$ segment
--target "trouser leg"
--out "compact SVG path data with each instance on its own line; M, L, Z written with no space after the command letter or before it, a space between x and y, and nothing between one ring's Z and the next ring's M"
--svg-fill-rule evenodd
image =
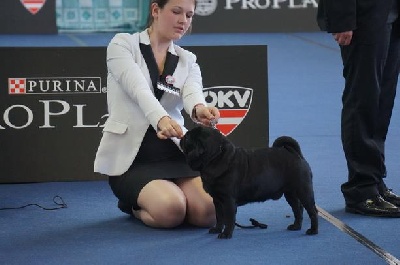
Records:
M385 64L389 49L391 30L390 24L386 29L382 31L382 36L374 43L363 43L362 40L357 40L356 35L350 46L341 46L341 51L344 68L343 69L343 75L345 79L345 87L343 93L342 100L343 106L341 120L341 130L342 142L348 168L348 181L341 186L342 191L347 204L354 204L379 194L378 185L382 182L382 178L386 171L382 152L384 144L381 140L377 141L377 133L378 127L385 127L383 123L381 125L379 116L383 113L388 116L387 111L383 111L384 106L380 107L381 102L382 89L382 81L384 76Z
M375 139L381 152L383 161L385 161L385 142L389 127L397 89L399 71L400 69L400 37L392 28L392 32L390 40L390 44L388 49L388 53L383 73L381 85L381 92L379 104L379 109L377 131L376 129ZM378 187L381 194L386 188L386 186L382 179ZM383 175L384 179L386 176L386 170Z

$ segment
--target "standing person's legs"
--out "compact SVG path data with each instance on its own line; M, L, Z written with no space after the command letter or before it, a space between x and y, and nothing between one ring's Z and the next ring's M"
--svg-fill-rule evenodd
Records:
M342 57L344 66L343 75L346 81L342 99L343 104L342 113L341 128L343 149L346 157L348 169L348 181L341 185L341 189L345 199L347 212L377 216L400 217L400 209L390 202L400 198L389 191L382 194L381 188L386 189L382 179L386 171L383 151L384 141L377 139L378 129L382 126L380 122L381 108L381 97L385 66L388 56L391 33L391 26L387 25L374 42L364 42L355 36L350 46L341 47Z
M400 68L400 37L397 29L393 28L391 32L390 42L381 84L381 92L379 104L378 124L375 136L375 139L380 149L383 161L385 161L385 142L393 110L397 87ZM388 189L382 178L382 180L378 187L380 193L384 199L400 207L400 197L389 190ZM386 175L386 168L382 175L384 179Z
M384 158L384 147L387 134L392 114L396 92L397 85L400 66L400 36L392 31L388 53L385 61L386 61L382 77L381 86L381 91L379 100L379 104L378 123L375 135L376 142L377 142L383 156Z
M341 122L341 131L343 148L346 158L349 172L348 181L342 185L342 191L347 205L353 205L378 195L377 184L380 183L384 169L384 164L379 147L375 141L374 137L378 122L380 92L380 84L390 36L390 32L385 32L380 39L373 43L363 43L362 40L357 39L357 34L354 34L354 39L350 45L341 47L342 56L344 68L343 73L345 80L345 87L343 92L342 101L343 104Z

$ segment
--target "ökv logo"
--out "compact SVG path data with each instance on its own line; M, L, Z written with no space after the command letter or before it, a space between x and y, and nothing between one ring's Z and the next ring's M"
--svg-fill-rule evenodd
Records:
M40 11L40 10L44 5L46 1L47 0L20 0L24 7L33 15L34 15Z
M220 112L220 118L216 127L226 136L230 134L244 119L248 113L251 107L252 100L253 94L253 89L236 86L213 86L215 87L205 88L203 92L207 102L210 106L214 106L218 108Z
M217 8L218 0L196 0L196 8L195 12L197 15L204 16L208 16L215 12L216 8Z

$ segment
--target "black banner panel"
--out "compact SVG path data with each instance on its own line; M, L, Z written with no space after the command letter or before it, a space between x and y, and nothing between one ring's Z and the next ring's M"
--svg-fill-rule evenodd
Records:
M55 34L58 32L56 22L56 15L55 0L0 0L0 34Z
M197 0L196 16L193 21L193 28L192 32L197 33L239 33L284 32L300 32L319 31L316 22L315 22L319 0Z
M0 161L2 168L0 175L0 183L10 183L56 181L93 180L104 178L93 172L93 162L102 133L102 129L107 118L106 91L106 47L58 47L56 48L0 48L1 67L0 76ZM198 55L198 62L202 70L204 85L204 94L208 103L218 107L222 113L218 128L238 145L249 148L268 146L268 111L267 46L225 46L213 47L191 46L186 48ZM188 128L192 127L193 123L187 119Z

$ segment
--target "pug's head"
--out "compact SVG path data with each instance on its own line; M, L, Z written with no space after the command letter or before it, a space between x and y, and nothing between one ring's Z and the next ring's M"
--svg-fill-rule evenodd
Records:
M221 155L223 151L224 147L228 141L220 132L219 130L207 127L202 126L198 126L188 131L180 141L180 146L185 156L190 167L194 170L199 171L203 170L206 165Z

